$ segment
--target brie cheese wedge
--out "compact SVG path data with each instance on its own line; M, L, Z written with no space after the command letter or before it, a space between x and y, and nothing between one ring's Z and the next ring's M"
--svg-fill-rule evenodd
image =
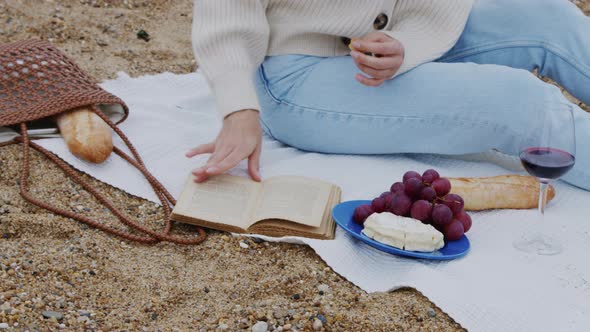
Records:
M415 219L398 216L389 212L374 213L368 217L364 224L364 228L362 231L365 235L379 242L401 249L410 251L431 252L439 249L444 246L443 234L437 230L431 225L424 224L420 221Z

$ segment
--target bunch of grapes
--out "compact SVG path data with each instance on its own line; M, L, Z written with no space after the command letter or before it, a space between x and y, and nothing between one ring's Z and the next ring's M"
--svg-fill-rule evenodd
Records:
M414 171L409 171L404 174L403 181L394 183L388 191L373 199L371 204L361 205L355 209L353 217L354 221L362 225L368 216L373 213L388 212L401 216L414 218L426 224L430 224L443 233L446 240L457 240L471 228L472 222L471 218L464 210L464 200L458 195L450 193L451 189L451 184L449 180L440 176L436 170L428 169L421 175Z

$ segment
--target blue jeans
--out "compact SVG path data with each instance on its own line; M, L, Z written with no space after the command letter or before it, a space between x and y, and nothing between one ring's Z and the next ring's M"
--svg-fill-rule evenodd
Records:
M261 66L256 78L258 94L262 109L261 120L267 133L283 143L303 150L328 153L362 154L433 153L454 155L487 151L493 149L512 155L518 155L519 143L531 119L544 109L530 105L560 102L569 103L557 88L538 79L530 71L536 68L541 75L552 78L585 103L590 104L590 19L568 0L477 0L464 32L455 47L435 62L424 64L377 87L365 87L353 79L359 71L350 56L332 57L317 57L301 55L288 55L268 57ZM569 183L590 190L590 135L590 115L571 103L574 108L577 145L576 165L563 179Z

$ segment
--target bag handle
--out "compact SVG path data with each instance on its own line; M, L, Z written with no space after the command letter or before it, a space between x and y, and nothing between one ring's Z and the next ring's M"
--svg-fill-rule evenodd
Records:
M21 123L21 137L14 140L23 142L23 161L21 170L20 193L28 202L57 214L74 219L111 234L133 241L145 243L153 243L161 241L166 241L181 244L199 244L205 240L206 234L202 228L196 227L198 234L195 238L189 239L180 238L168 235L172 225L171 214L171 208L176 202L172 196L158 180L148 171L138 153L129 140L119 128L94 105L92 110L105 121L117 134L122 140L135 158L132 158L115 146L113 151L141 172L150 184L163 206L166 218L166 224L163 232L156 232L133 221L122 213L103 195L79 176L75 170L56 155L30 140L25 123ZM144 236L137 235L106 226L101 223L79 214L50 205L35 198L28 191L27 185L30 168L29 163L29 146L43 154L54 163L68 176L89 192L105 206L124 224L144 234Z

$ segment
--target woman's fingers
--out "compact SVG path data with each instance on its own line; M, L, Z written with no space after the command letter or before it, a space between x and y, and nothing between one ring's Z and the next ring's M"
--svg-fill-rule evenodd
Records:
M186 157L191 158L197 155L208 153L213 153L215 147L215 143L206 143L208 144L203 144L192 149L188 151L185 155Z
M228 155L232 153L233 149L221 149L214 152L210 157L206 164L192 171L192 173L195 177L195 182L201 182L205 181L208 177L208 170L216 164L227 157Z
M399 68L400 62L396 57L389 56L385 57L377 57L364 54L355 50L351 52L351 55L356 62L378 70L391 69L397 67Z
M229 170L237 165L241 160L245 159L248 155L241 149L235 149L222 160L218 162L213 164L206 169L206 176L212 176L221 174Z
M395 73L397 71L392 69L388 70L377 70L375 69L362 64L357 64L357 67L366 74L373 78L380 79L390 79Z
M254 152L249 156L248 161L248 170L250 175L253 180L260 182L261 178L259 170L260 159L261 149L261 144L259 143L256 148Z
M377 54L385 56L390 55L399 55L403 54L403 49L402 44L394 40L384 42L380 40L376 41L370 41L357 39L352 42L352 47L357 51L364 53L370 53Z
M365 85L375 87L381 85L385 80L386 79L382 79L370 78L365 76L361 74L356 74L355 77L356 80Z
M195 178L195 182L202 182L215 175L221 174L234 167L242 160L252 155L256 156L249 163L250 172L254 179L259 179L258 166L262 133L260 125L259 112L253 108L234 112L224 118L222 127L214 143L211 143L200 146L188 152L186 157L190 157L204 153L210 153L211 155L205 165L193 170Z

